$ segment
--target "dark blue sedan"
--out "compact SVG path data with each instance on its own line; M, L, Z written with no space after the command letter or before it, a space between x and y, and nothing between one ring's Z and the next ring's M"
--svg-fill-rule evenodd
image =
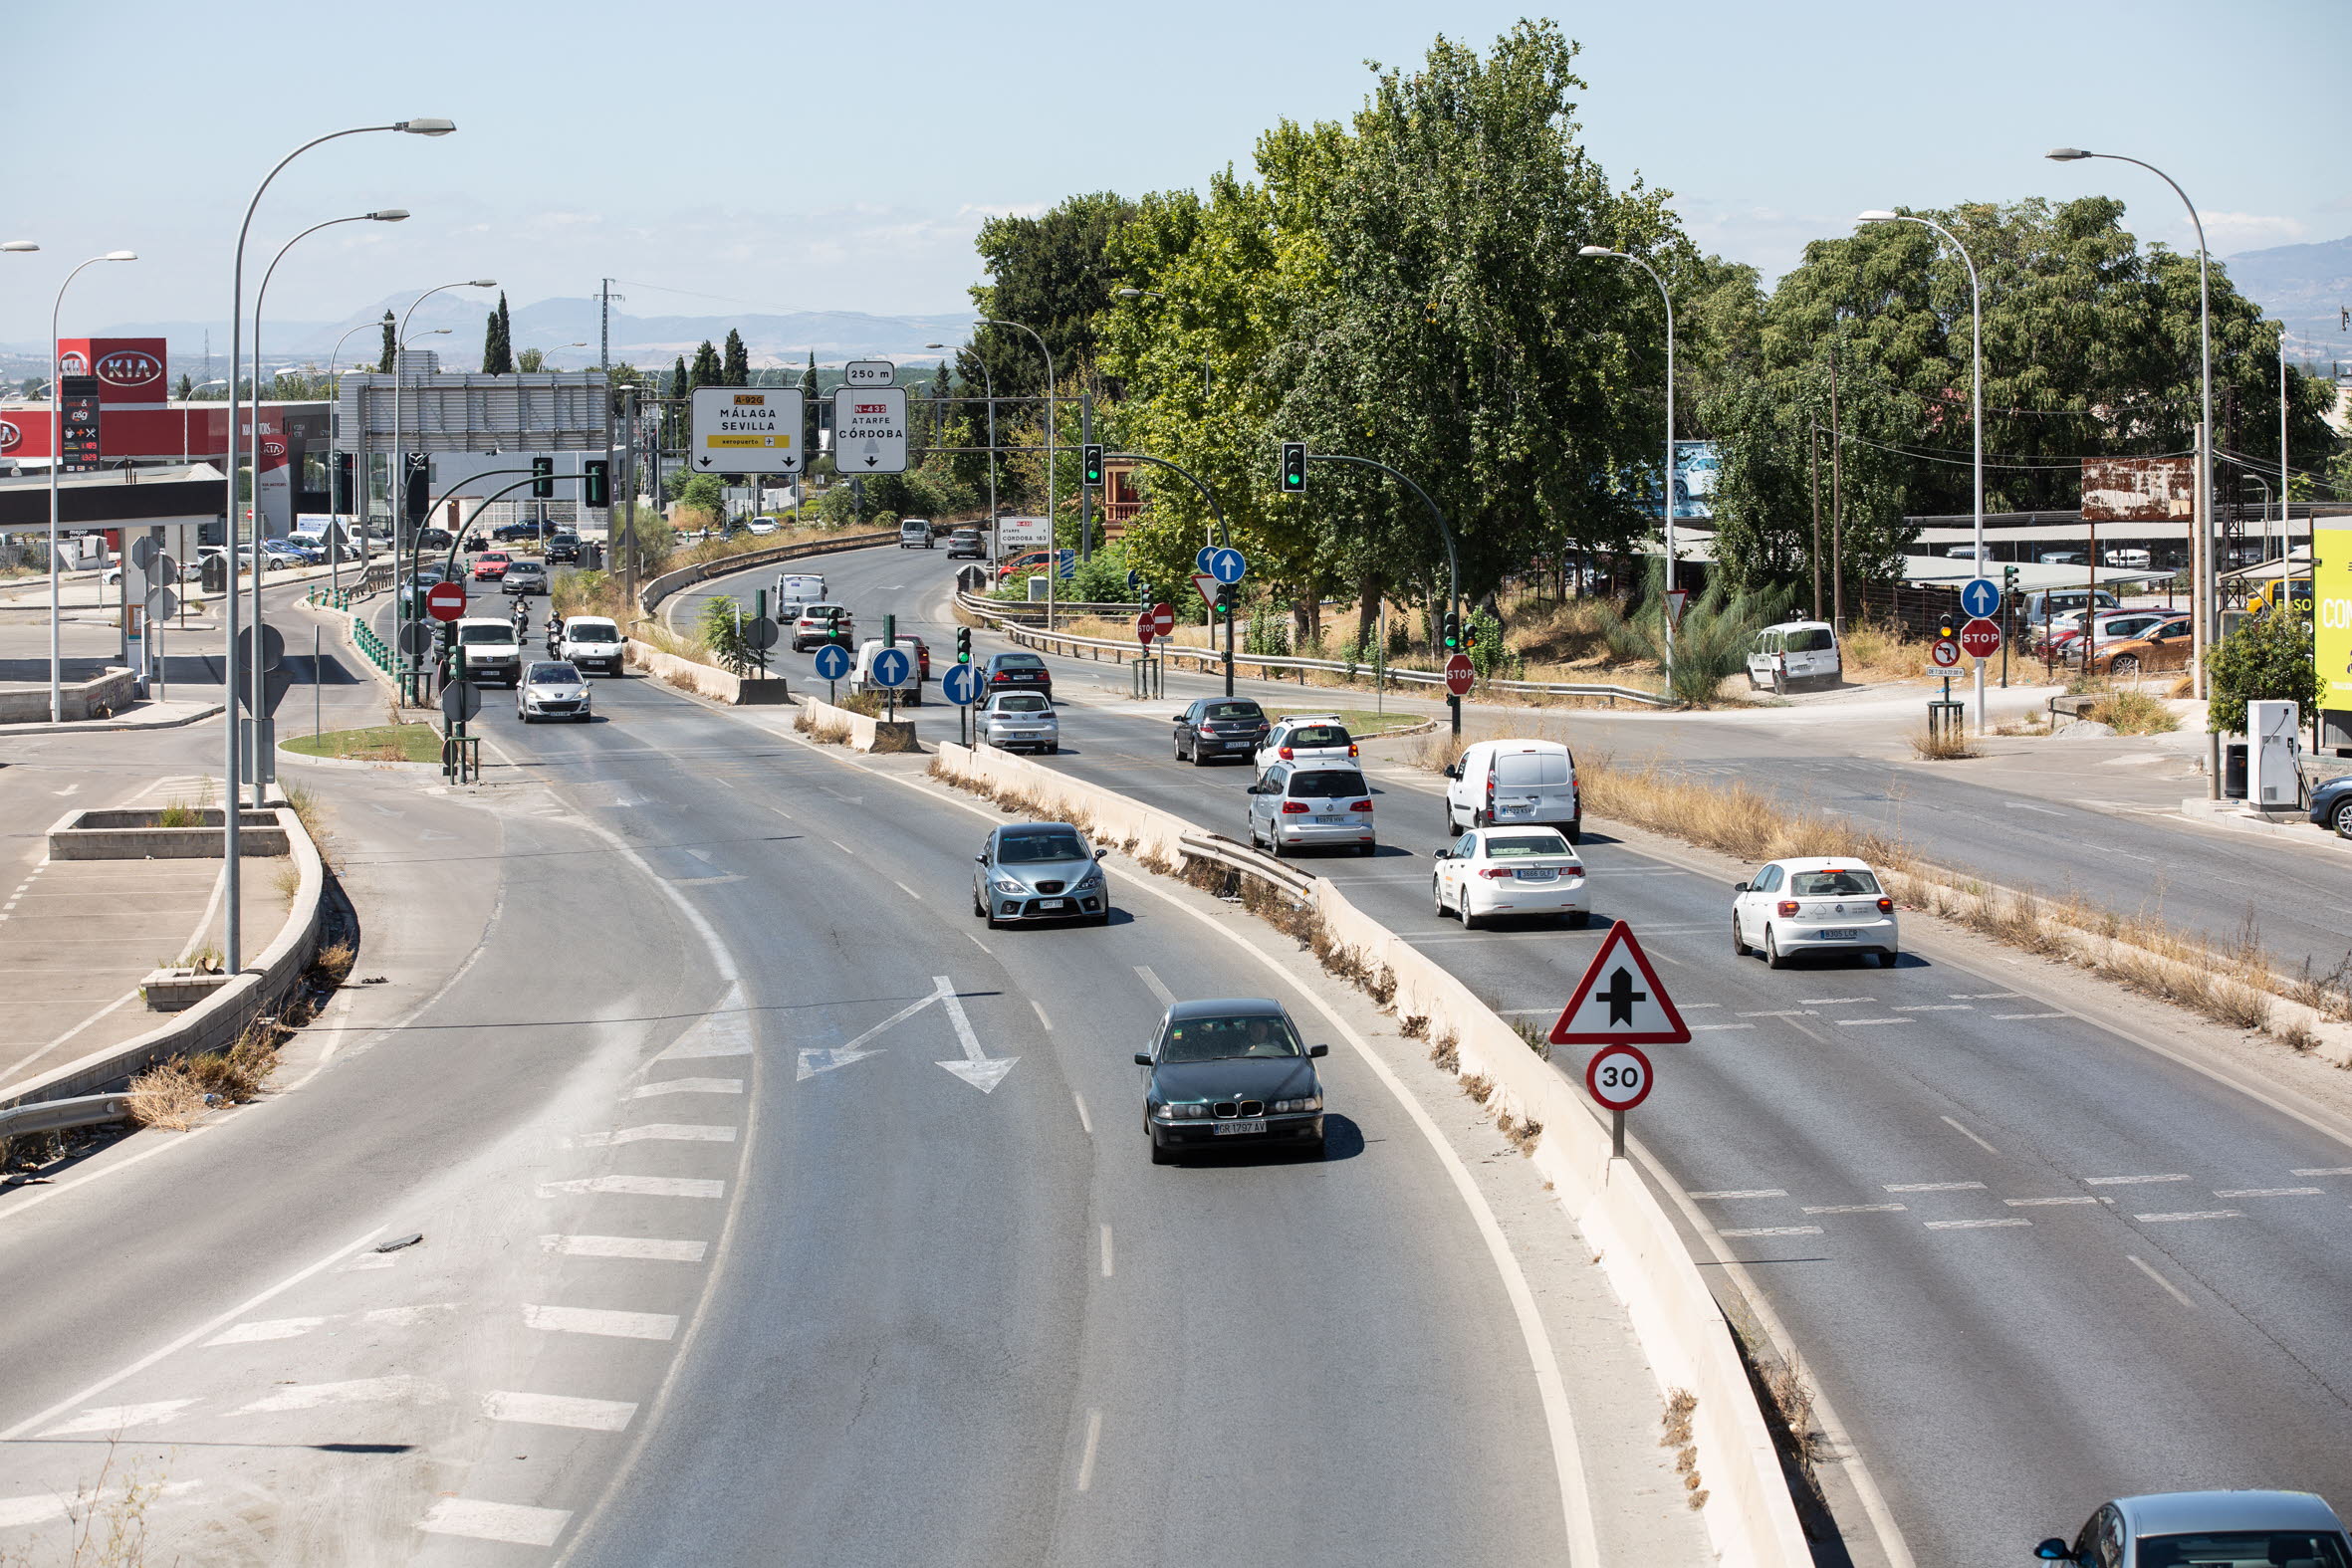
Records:
M2352 838L2352 774L2322 783L2313 790L2308 819L2320 825L2333 828L2341 837Z

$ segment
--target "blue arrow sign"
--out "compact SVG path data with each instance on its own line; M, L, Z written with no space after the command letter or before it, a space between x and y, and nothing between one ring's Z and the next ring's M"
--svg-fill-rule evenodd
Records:
M969 705L976 697L977 675L972 665L958 664L949 667L941 678L940 686L943 696L950 702L957 705Z
M1196 571L1205 572L1210 571L1210 559L1214 552L1216 547L1206 545L1196 552L1195 564Z
M1222 584L1238 583L1246 575L1246 559L1240 551L1228 547L1210 552L1205 569Z
M1143 581L1136 570L1131 569L1126 572L1125 580L1129 593L1136 593L1140 588Z
M874 656L870 672L873 681L882 687L895 688L905 685L912 671L912 660L906 651L892 647L879 650Z
M827 643L817 651L815 661L818 676L829 681L841 679L848 673L851 661L847 650L837 643Z
M1997 613L2000 602L2000 592L1995 581L1985 577L1977 577L1968 582L1962 589L1961 598L1964 611L1973 618L1991 618Z

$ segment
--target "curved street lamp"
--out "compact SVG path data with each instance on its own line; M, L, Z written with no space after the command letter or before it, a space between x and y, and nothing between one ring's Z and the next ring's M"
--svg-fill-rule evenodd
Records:
M49 563L50 611L51 723L63 724L62 682L60 550L61 546L59 478L64 458L63 444L61 368L57 343L62 303L67 288L85 268L103 262L136 261L136 253L122 249L90 258L74 267L60 284L53 306L52 331L51 426Z
M1048 469L1047 517L1049 526L1049 560L1058 562L1056 504L1057 459L1056 450L1056 398L1058 375L1051 350L1038 331L1023 324L982 318L975 321L977 325L996 326L1028 333L1039 347L1048 367L1046 430ZM1057 570L1049 570L1048 630L1054 624L1053 593L1058 574Z
M1578 249L1579 258L1604 258L1625 260L1641 268L1659 288L1666 315L1665 466L1662 472L1662 505L1666 593L1674 592L1677 579L1675 547L1673 483L1675 468L1674 415L1674 319L1671 296L1663 277L1648 262L1627 253L1589 244ZM1662 606L1668 610L1664 617L1665 678L1669 694L1673 690L1675 619L1670 606Z

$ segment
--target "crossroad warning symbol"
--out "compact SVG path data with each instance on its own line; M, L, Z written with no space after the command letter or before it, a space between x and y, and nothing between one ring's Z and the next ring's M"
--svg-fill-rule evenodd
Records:
M1621 921L1614 924L1547 1038L1554 1044L1658 1044L1687 1042L1692 1036L1628 925Z

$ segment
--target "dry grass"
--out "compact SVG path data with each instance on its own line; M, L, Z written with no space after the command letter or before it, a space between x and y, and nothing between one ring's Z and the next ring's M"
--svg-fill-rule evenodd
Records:
M191 828L201 825L198 807L191 803L176 799L168 802L156 812L155 826L162 828Z
M803 707L794 722L795 729L820 744L848 746L852 739L852 729L846 722L828 717L817 717L810 708Z
M1912 638L1906 629L1898 625L1850 624L1842 637L1839 651L1842 675L1847 682L1864 683L1907 680L1922 677L1929 667L1927 643Z
M346 981L355 961L355 950L349 941L339 941L321 948L314 957L313 969L328 989L340 988Z
M332 865L334 837L327 824L324 804L314 790L300 784L291 784L284 787L283 794L288 806L294 810L305 831L311 839L324 864Z
M63 1539L52 1541L49 1555L36 1558L30 1546L0 1549L0 1568L35 1568L35 1564L54 1563L61 1568L143 1568L148 1562L148 1510L167 1488L163 1472L147 1473L134 1464L126 1466L118 1483L116 1479L118 1433L107 1438L107 1456L92 1481L77 1488L65 1502Z
M1934 761L1968 760L1981 756L1964 730L1948 727L1938 730L1920 729L1907 738L1916 756L1923 760Z
M187 1131L214 1104L252 1100L276 1067L278 1048L285 1035L274 1020L257 1018L227 1050L167 1061L135 1076L130 1083L130 1116L135 1125Z
M2149 735L2175 732L2179 727L2179 718L2157 697L2136 688L2117 691L2084 709L2081 717L2109 725L2120 735Z
M1802 1365L1792 1352L1785 1360L1775 1361L1759 1369L1757 1377L1767 1402L1767 1414L1775 1416L1784 1435L1786 1449L1792 1454L1805 1477L1818 1495L1819 1484L1815 1466L1822 1435L1817 1431L1814 1398L1804 1379Z
M1694 1511L1704 1506L1708 1494L1702 1487L1692 1424L1698 1401L1687 1389L1674 1389L1663 1414L1660 1446L1676 1450L1676 1470L1682 1476L1688 1504Z

